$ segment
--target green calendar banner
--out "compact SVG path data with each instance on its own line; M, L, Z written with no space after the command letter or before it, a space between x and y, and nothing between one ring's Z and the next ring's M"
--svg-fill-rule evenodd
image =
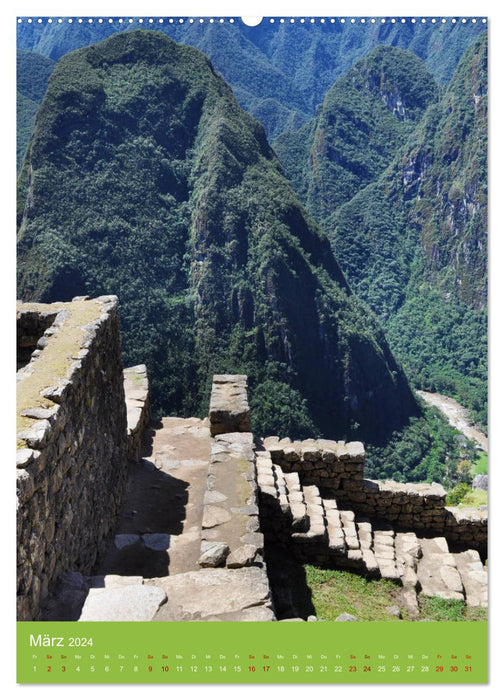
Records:
M290 622L284 624L223 622L214 624L149 622L145 623L36 623L17 624L17 681L21 683L288 683L487 683L487 622L453 623L315 623Z

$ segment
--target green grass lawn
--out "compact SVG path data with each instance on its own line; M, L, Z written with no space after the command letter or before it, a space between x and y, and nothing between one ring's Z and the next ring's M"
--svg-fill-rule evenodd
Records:
M463 601L452 601L434 597L430 598L420 595L419 600L422 619L453 622L462 621L485 621L487 618L487 609L478 607L467 607Z
M466 494L458 506L463 507L469 507L476 508L480 506L488 506L488 491L481 489L476 489L470 491Z
M488 456L486 452L481 452L477 461L473 466L472 471L473 475L482 474L488 474Z
M430 598L420 595L419 600L420 613L418 617L414 617L398 604L396 596L401 587L386 579L368 581L362 576L346 571L321 569L312 565L305 565L306 582L311 590L312 601L316 617L323 620L332 621L345 612L356 617L358 621L400 621L387 608L394 606L400 607L403 620L467 621L486 620L487 610L480 608L469 608L461 601L449 601L438 598Z
M395 605L394 594L399 588L389 580L368 581L360 575L345 571L320 569L311 565L305 565L306 581L312 592L312 600L316 613L317 618L332 621L344 612L353 615L360 621L392 621L397 619L386 608Z

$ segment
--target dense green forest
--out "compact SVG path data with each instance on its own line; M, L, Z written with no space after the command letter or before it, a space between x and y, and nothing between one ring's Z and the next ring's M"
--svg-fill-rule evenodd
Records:
M124 359L127 364L147 363L153 386L154 411L165 414L206 414L211 375L215 372L248 373L255 433L359 439L366 442L368 476L403 480L438 480L450 487L469 478L459 465L476 458L472 446L462 444L437 411L419 407L408 384L457 396L484 425L486 418L486 34L464 55L449 85L444 87L465 47L482 28L457 27L367 27L357 36L351 27L298 27L294 43L290 27L185 26L164 28L186 44L199 43L212 62L197 50L176 43L158 31L116 31L114 24L111 38L67 54L74 46L91 44L99 35L94 27L21 28L19 45L60 59L46 88L52 61L20 51L18 92L32 107L20 102L18 153L30 136L36 108L45 93L18 181L18 295L45 301L115 292L121 301ZM332 85L313 120L314 107L343 68L350 70ZM281 134L275 143L282 165L268 143L266 134ZM266 130L238 106L237 100L265 123ZM379 46L352 68L352 63L379 43L399 46ZM286 181L285 172L309 213L305 211ZM230 81L233 93L217 71Z
M266 20L256 27L247 27L237 18L231 23L177 21L154 25L155 29L163 31L178 42L194 46L210 57L215 68L232 88L239 103L262 123L270 140L287 130L298 127L313 117L316 109L335 80L346 73L355 63L380 45L389 45L408 50L423 60L438 82L442 84L448 83L462 54L487 27L480 22L467 24L457 23L361 23L320 21L270 22ZM92 44L118 32L129 31L127 23L120 24L116 21L110 24L72 23L36 25L24 22L18 25L18 48L39 53L56 61L71 50Z
M117 293L121 302L125 362L147 362L152 379L155 409L167 414L207 412L210 378L215 371L248 373L257 432L361 438L379 444L420 411L403 374L390 352L375 317L352 294L331 251L329 241L303 211L288 184L261 125L240 108L227 84L216 74L207 58L195 49L179 45L159 32L127 32L63 57L53 73L19 181L19 293L22 298L49 301L84 294Z
M17 115L17 167L19 167L34 129L36 114L46 91L49 78L55 65L54 61L34 52L17 50L17 103L16 107Z
M486 424L487 333L486 328L486 293L487 215L486 211L487 37L483 34L462 58L447 89L437 90L432 77L418 59L400 50L381 47L359 63L329 91L319 115L302 129L280 137L274 145L296 190L312 215L323 225L352 288L378 315L391 347L416 387L449 393L459 399L482 425Z
M274 147L295 190L305 203L309 212L318 220L331 227L333 214L369 183L377 179L396 156L398 150L419 121L430 104L438 100L440 89L423 62L411 53L394 47L380 46L359 62L343 77L337 80L327 93L316 118L297 131L284 132L274 143Z

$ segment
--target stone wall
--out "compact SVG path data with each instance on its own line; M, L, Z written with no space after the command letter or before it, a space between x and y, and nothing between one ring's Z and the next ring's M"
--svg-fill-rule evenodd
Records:
M222 433L247 432L251 431L250 413L247 392L247 377L243 375L229 375L214 375L209 409L210 431L212 437Z
M18 620L37 619L41 603L48 596L59 574L71 570L89 573L100 552L102 545L116 523L127 478L126 437L126 413L120 347L117 297L108 296L92 300L78 299L73 302L49 305L26 305L24 310L43 313L56 311L55 322L45 333L28 366L18 373L17 532L18 554Z
M257 477L253 435L248 429L240 431L239 427L250 429L250 414L247 396L247 378L241 375L214 375L210 407L210 423L213 434L203 513L201 552L199 563L201 567L215 567L238 568L253 566L264 567L263 556L264 539L259 530L259 519Z
M450 541L482 550L486 549L487 533L487 511L446 508L446 493L441 484L384 482L364 479L365 452L361 442L348 443L325 440L292 441L274 436L263 439L264 448L269 451L274 465L278 465L284 473L297 473L302 485L315 485L335 498L340 507L351 509L357 515L388 523L402 529L410 529L443 535Z
M17 347L17 368L18 370L30 362L33 351L43 349L48 337L44 335L45 331L54 324L59 310L50 307L46 309L42 309L26 308L20 303L17 310L17 331L16 335Z
M150 396L150 392L146 366L142 364L125 369L123 374L124 378L124 388L127 416L127 451L128 459L138 460L140 455L142 439L151 417Z

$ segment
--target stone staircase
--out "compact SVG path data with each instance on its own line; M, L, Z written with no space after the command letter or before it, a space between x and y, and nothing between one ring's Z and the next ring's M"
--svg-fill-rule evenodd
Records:
M421 592L426 596L465 601L468 606L487 607L487 573L476 550L469 549L455 553L450 552L446 537L423 537L412 531L398 531L389 525L378 524L365 517L358 516L351 510L340 508L335 497L322 496L318 486L302 484L298 472L287 472L274 463L268 450L256 451L261 527L266 537L273 538L290 547L301 562L317 564L326 567L352 570L368 578L384 578L395 582L402 587L401 596L403 604L413 613L418 613L417 594Z

